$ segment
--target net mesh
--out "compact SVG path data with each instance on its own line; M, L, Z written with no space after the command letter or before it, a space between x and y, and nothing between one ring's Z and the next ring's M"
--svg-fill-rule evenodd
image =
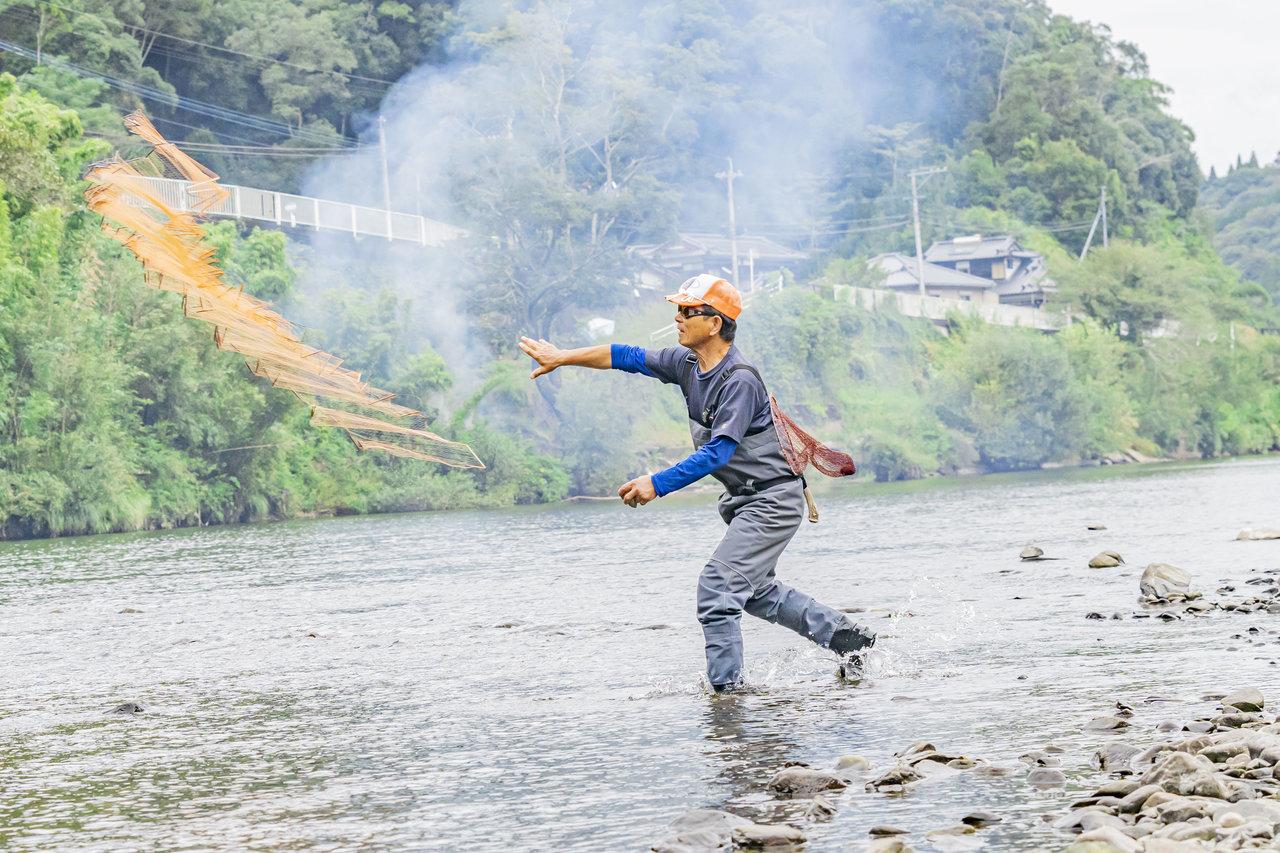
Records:
M103 231L129 249L143 263L145 283L154 288L182 294L185 316L211 325L216 346L243 356L251 373L312 403L312 425L343 429L359 450L372 450L464 468L486 467L468 445L446 439L425 429L426 418L415 409L392 402L393 393L363 383L358 372L342 367L341 359L302 342L291 323L264 302L226 283L196 217L226 200L229 192L217 184L218 176L165 140L145 116L136 112L125 119L125 127L153 147L146 156L126 161L118 157L91 167L86 176L90 185L85 194L88 206L103 217ZM180 211L166 197L166 183L149 180L157 177L183 179ZM376 414L380 417L318 405L316 397Z
M856 465L849 454L830 448L806 432L781 410L775 398L771 394L770 401L775 427L783 455L796 475L802 475L809 464L821 473L829 477L853 476L856 472Z

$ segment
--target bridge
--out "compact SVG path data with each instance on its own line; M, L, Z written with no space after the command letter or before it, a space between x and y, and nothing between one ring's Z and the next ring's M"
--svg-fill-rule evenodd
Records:
M377 237L392 241L412 242L423 246L438 247L467 233L464 229L418 215L287 193L219 183L229 194L228 199L203 213L209 216L246 220L283 227L347 233L357 237ZM146 177L160 199L174 210L191 212L190 181L158 177Z

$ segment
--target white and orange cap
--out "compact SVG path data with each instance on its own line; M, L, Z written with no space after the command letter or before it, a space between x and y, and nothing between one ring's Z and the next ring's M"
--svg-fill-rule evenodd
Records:
M726 280L710 274L701 274L686 280L675 294L667 295L666 300L680 306L689 306L708 305L731 319L736 321L742 309L742 301L739 290Z

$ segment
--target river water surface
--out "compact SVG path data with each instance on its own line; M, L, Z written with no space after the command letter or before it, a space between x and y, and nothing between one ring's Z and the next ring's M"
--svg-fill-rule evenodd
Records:
M666 499L636 511L612 503L507 511L365 517L6 544L0 553L0 847L19 849L238 849L645 850L686 809L705 807L804 826L811 850L860 850L873 824L901 825L924 850L923 834L978 808L1004 816L1003 824L949 844L989 850L1060 849L1068 841L1044 820L1100 779L1088 757L1114 735L1085 731L1084 724L1124 700L1135 706L1133 741L1162 721L1208 712L1203 694L1252 684L1280 700L1276 615L1222 613L1174 622L1132 618L1142 565L1166 561L1192 571L1194 587L1212 597L1221 580L1280 565L1280 542L1232 542L1242 527L1280 527L1280 460L1090 470L837 489L822 497L823 522L804 526L779 567L782 579L837 607L853 608L882 635L869 680L860 686L839 685L830 655L773 625L744 621L751 693L714 699L703 693L701 634L693 613L696 576L723 527L708 499ZM902 798L864 792L859 782L832 798L840 811L826 822L805 822L803 801L779 801L764 788L771 773L791 760L827 767L840 755L860 753L882 768L895 752L920 739L1015 770L1002 778L963 773L925 782ZM1017 756L1052 743L1062 748L1067 789L1032 789ZM1086 561L1103 547L1120 551L1128 567L1091 571ZM1017 552L1032 542L1062 560L1021 563ZM142 715L112 714L126 700L143 705ZM1232 639L1254 625L1262 641ZM1090 610L1125 618L1086 621Z

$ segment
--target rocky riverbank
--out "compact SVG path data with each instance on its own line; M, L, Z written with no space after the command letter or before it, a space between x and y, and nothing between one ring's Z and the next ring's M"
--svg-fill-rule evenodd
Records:
M1280 850L1280 719L1257 686L1243 686L1228 693L1205 693L1198 698L1199 715L1189 719L1160 718L1161 697L1120 700L1085 723L1082 729L1104 743L1089 755L1050 744L1024 752L1017 764L958 754L927 740L908 744L878 766L862 755L833 756L824 766L793 762L759 779L763 795L777 802L800 800L778 823L760 823L726 811L701 809L682 814L651 849L657 853L686 853L730 849L802 850L823 838L822 825L844 808L874 809L874 797L929 796L916 789L928 781L970 773L973 778L1002 777L1031 789L1062 791L1062 806L1039 815L1041 831L1060 834L1060 841L1033 848L1071 853L1226 853L1234 850ZM1280 614L1280 568L1255 567L1242 579L1220 581L1211 594L1199 591L1192 573L1169 563L1150 563L1137 577L1136 609L1107 616L1093 610L1083 615L1090 619L1151 619L1163 622ZM1005 807L971 811L953 822L916 832L885 824L873 825L860 843L842 839L840 848L882 853L983 848L997 825L1028 818ZM1229 681L1232 655L1278 642L1280 632L1251 624L1234 631L1223 622L1223 676ZM1090 569L1117 570L1127 565L1118 551L1104 550L1087 562ZM1030 544L1017 557L1022 562L1056 560ZM1245 530L1236 539L1250 541L1280 538L1274 530ZM1032 849L997 844L990 849ZM1063 769L1087 768L1070 776ZM1158 689L1158 675L1152 674L1152 689Z

